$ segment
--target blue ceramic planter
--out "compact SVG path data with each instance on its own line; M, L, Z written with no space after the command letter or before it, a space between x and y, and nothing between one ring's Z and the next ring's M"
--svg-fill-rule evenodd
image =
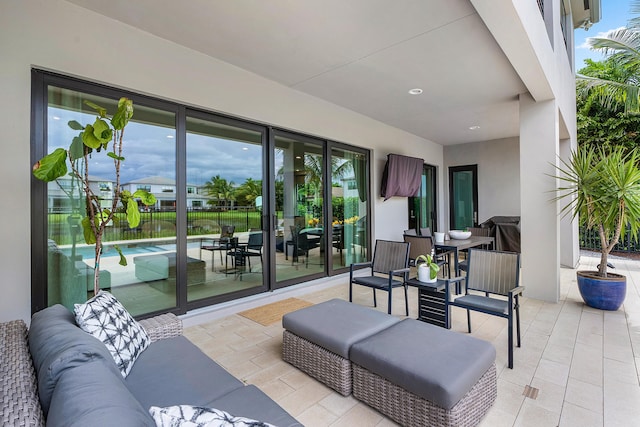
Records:
M608 273L608 277L604 278L597 276L594 272L584 271L577 271L577 278L579 290L584 301L589 306L598 309L616 311L622 304L626 295L626 277L618 274Z

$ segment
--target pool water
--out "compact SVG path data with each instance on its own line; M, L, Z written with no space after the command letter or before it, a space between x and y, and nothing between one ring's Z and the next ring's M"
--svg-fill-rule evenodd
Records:
M120 249L125 256L132 255L148 254L158 252L166 252L169 248L158 246L132 246L120 245ZM89 246L83 246L81 247L76 247L76 255L80 256L84 259L94 259L94 248ZM118 252L111 246L104 245L103 250L102 257L119 256ZM68 247L60 250L66 255L71 255L71 247Z

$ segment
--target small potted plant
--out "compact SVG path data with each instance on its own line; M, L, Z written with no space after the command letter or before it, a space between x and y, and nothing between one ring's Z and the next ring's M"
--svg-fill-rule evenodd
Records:
M623 302L626 294L626 277L607 271L609 254L618 242L622 232L627 226L631 240L637 241L640 229L640 152L636 149L627 150L623 147L608 148L581 146L572 155L569 161L557 167L561 175L554 177L565 184L558 188L559 194L554 200L567 200L567 202L560 213L569 214L587 229L597 231L600 241L600 261L597 271L577 271L577 278L579 289L585 303L591 307L607 310L617 310Z
M415 263L417 271L419 281L424 282L432 283L437 281L437 276L440 269L439 265L435 261L435 255L433 250L431 254L424 255L420 255L415 259Z

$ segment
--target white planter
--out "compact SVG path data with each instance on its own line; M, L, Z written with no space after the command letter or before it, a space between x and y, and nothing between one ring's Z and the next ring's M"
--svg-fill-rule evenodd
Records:
M433 235L434 233L435 242L438 243L443 243L445 239L445 233L443 232L434 232Z
M437 281L437 277L436 277L432 279L430 277L430 268L425 265L421 265L417 267L418 279L419 281L429 283L433 283Z

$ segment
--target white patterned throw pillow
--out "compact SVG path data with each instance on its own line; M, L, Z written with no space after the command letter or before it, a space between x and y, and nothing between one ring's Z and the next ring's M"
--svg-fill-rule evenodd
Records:
M186 405L180 405L162 408L153 406L148 410L154 419L157 427L276 427L270 424L242 417L237 417L218 409Z
M108 348L124 378L128 375L135 361L139 356L149 345L151 341L146 331L126 310L114 296L108 292L101 290L98 294L83 304L75 304L74 310L76 322L80 328L97 338Z

